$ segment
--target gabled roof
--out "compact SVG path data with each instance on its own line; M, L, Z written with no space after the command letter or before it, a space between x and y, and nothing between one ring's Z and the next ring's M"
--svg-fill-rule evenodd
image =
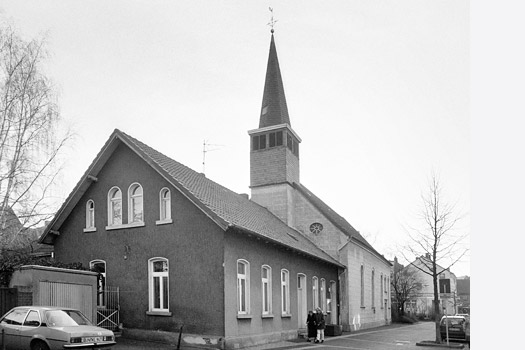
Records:
M284 90L283 82L278 61L273 32L272 33L265 81L259 126L259 128L263 128L276 125L287 124L291 127Z
M39 242L53 244L53 232L59 231L60 227L76 205L91 183L91 179L95 178L118 145L123 144L133 151L169 182L212 220L225 231L229 230L254 235L268 241L321 260L343 267L340 263L318 247L306 237L299 232L288 226L266 209L245 197L230 190L218 184L199 173L159 152L138 140L116 129L111 136L51 222L46 228Z
M348 237L373 253L390 265L393 265L384 256L376 251L366 240L348 221L333 210L324 202L320 198L315 195L302 184L294 183L293 186L315 207L335 226Z

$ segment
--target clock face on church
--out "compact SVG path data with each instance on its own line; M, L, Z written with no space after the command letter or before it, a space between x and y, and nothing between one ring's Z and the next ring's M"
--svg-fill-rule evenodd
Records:
M316 235L320 234L323 229L323 225L319 223L312 223L310 226L310 232Z

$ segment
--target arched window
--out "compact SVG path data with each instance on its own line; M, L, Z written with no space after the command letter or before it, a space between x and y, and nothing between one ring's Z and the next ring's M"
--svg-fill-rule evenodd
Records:
M170 221L171 223L171 193L169 189L167 188L163 188L160 192L159 201L160 199L160 214L159 221L161 222L165 222Z
M97 307L101 307L105 306L105 296L106 274L106 262L103 260L92 260L89 264L91 271L98 273L97 278Z
M290 293L289 278L289 274L288 270L282 268L281 273L281 295L282 315L288 315L291 313L290 306Z
M313 294L312 292L313 301L312 306L313 304L313 309L317 309L315 308L319 307L319 284L318 279L315 275L312 279L312 288Z
M250 276L249 271L250 271L249 264L246 260L237 260L237 286L238 314L249 314L250 298L249 299L250 293L249 287L250 285L249 280Z
M325 312L327 311L327 307L326 302L327 304L326 289L326 282L324 278L322 278L321 281L320 295L321 299L321 309Z
M169 265L167 259L160 257L149 259L148 263L149 271L149 311L169 312Z
M95 229L95 205L93 200L88 200L86 204L86 224L84 232L85 231L94 231Z
M272 313L272 280L271 267L267 265L263 265L261 270L262 290L262 315L268 315Z
M117 187L113 187L108 194L108 226L122 225L122 194L121 190Z
M137 183L133 183L129 188L128 193L128 217L129 223L141 223L144 221L143 216L143 190L141 185Z
M361 307L364 307L364 299L365 295L364 294L364 267L365 266L361 265L360 270L360 289L361 303Z

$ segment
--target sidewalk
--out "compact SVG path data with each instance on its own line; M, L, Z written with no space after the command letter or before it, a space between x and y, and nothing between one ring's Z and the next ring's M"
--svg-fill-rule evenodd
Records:
M146 349L169 350L173 350L177 349L177 343L170 344L151 341L138 340L127 338L122 336L117 338L117 344L110 349L115 350L142 350ZM247 350L288 349L292 349L298 347L306 346L315 343L307 342L305 338L292 339L294 340L283 341L243 348ZM331 339L360 334L368 332L403 327L408 325L406 324L392 324L375 328L349 332L343 332L341 336L325 336L325 342L329 342ZM200 349L202 348L185 345L181 345L180 350L193 350Z

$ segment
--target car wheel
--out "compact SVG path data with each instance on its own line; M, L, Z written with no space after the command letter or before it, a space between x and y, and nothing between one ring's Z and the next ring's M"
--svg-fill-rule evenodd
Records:
M50 350L48 346L45 342L38 340L37 340L32 343L31 344L31 350Z

